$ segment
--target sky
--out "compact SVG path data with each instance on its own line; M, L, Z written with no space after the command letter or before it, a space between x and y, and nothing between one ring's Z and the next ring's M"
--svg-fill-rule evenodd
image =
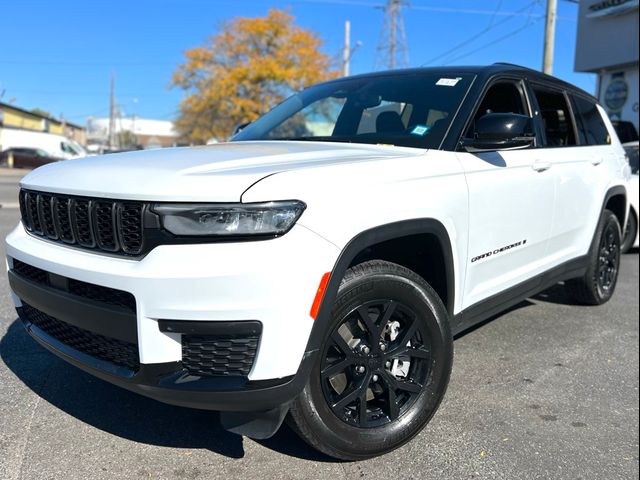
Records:
M0 101L28 109L39 108L75 123L84 124L89 116L108 116L110 75L114 74L117 103L122 116L171 120L175 118L184 92L170 88L170 78L187 49L204 44L226 20L236 16L263 16L271 7L287 8L301 27L315 31L324 42L323 51L337 58L341 53L346 19L351 21L351 43L363 42L352 54L351 74L373 71L383 21L382 0L292 0L282 1L246 0L94 0L90 2L37 0L8 1L2 5L2 46L0 50ZM515 63L537 69L541 69L545 5L544 0L409 0L403 12L410 66L487 64L499 61ZM566 0L559 0L553 74L594 93L596 81L594 75L573 72L578 5Z

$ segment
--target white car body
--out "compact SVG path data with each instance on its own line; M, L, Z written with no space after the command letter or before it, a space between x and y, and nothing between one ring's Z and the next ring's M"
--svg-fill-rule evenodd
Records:
M420 225L449 243L442 246L448 271L440 289L448 289L443 301L450 313L454 331L460 331L504 306L578 270L588 252L603 208L615 199L620 205L622 225L627 208L626 187L629 175L622 147L613 133L609 145L525 149L480 153L381 145L295 141L255 141L223 143L202 147L133 152L47 165L25 176L20 185L25 191L59 195L142 202L196 202L247 203L300 199L307 207L290 231L280 237L261 241L209 242L158 245L141 257L116 256L70 246L27 232L22 222L6 237L8 269L13 270L15 259L56 276L128 292L135 297L139 362L145 366L182 361L181 333L160 330L163 320L202 322L259 320L263 327L257 354L247 378L251 383L295 377L316 350L310 339L321 330L320 318L327 315L343 271L359 245L369 245L374 237L380 241L394 228L411 233ZM115 383L170 403L223 410L234 410L226 393L192 398L189 394L170 396L161 388L132 385L123 380ZM310 314L326 273L332 274L317 318ZM271 407L288 399L274 392L266 404L238 404L236 409L247 410ZM113 377L92 367L85 367L94 374L115 382ZM603 110L598 107L609 132L614 131ZM17 308L23 307L20 296L12 295ZM495 302L496 297L507 292L506 302Z
M53 157L67 159L79 158L87 155L87 151L79 144L73 140L61 135L49 133L8 128L0 129L0 149L5 150L9 148L37 148L43 150Z

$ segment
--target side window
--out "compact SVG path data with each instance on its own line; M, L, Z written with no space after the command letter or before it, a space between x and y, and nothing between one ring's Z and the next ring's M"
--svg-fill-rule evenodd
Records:
M588 145L603 145L611 143L611 139L608 131L600 113L594 103L588 100L578 96L573 96L573 101L576 113L576 118L581 144Z
M540 112L546 137L546 146L551 147L555 147L576 146L576 141L572 117L566 98L563 92L546 88L538 85L533 85L534 93L536 97Z
M74 152L66 142L61 142L60 145L61 150L66 153L71 154L75 153Z
M488 113L512 113L528 115L528 111L522 90L518 82L510 81L500 81L491 86L485 95L480 105L473 118L471 125L466 133L466 137L470 138L473 137L477 120Z

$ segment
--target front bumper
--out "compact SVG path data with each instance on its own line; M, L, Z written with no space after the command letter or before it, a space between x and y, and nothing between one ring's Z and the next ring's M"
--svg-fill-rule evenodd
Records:
M135 299L132 330L121 309L101 312L94 302L82 302L56 289L43 289L10 275L15 305L29 332L39 343L71 363L99 377L128 389L167 403L191 407L218 410L252 411L269 409L290 400L303 388L313 362L314 352L307 352L306 347L313 321L309 313L321 276L331 269L339 253L336 247L302 226L296 226L286 235L278 239L254 242L163 246L155 248L144 259L134 260L111 257L74 249L31 237L20 225L7 237L8 268L13 268L13 258L47 272L55 279L67 278L130 293ZM240 322L248 320L258 321L262 325L259 344L250 370L246 376L197 376L185 371L182 364L184 331L178 326L207 330L208 325L220 327L227 322ZM124 369L76 349L35 325L25 314L25 308L35 307L45 314L97 334L136 342L139 365L137 369Z
M296 396L304 386L315 359L315 351L305 355L296 374L285 378L261 381L251 381L241 377L195 377L188 374L183 368L180 361L154 364L141 364L138 370L134 372L119 368L69 347L32 324L25 315L21 306L16 309L27 331L36 341L48 350L73 365L99 378L134 392L168 404L192 408L223 411L237 411L256 412L269 410L285 404Z

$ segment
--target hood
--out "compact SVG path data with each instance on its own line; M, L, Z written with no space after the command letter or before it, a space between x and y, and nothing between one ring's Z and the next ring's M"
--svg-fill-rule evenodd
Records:
M336 163L340 164L419 155L425 151L411 148L371 145L321 142L297 142L264 141L218 144L201 147L191 147L140 151L89 157L50 164L36 169L22 179L21 186L29 189L73 195L148 201L239 202L243 192L264 177L280 172L324 166Z

